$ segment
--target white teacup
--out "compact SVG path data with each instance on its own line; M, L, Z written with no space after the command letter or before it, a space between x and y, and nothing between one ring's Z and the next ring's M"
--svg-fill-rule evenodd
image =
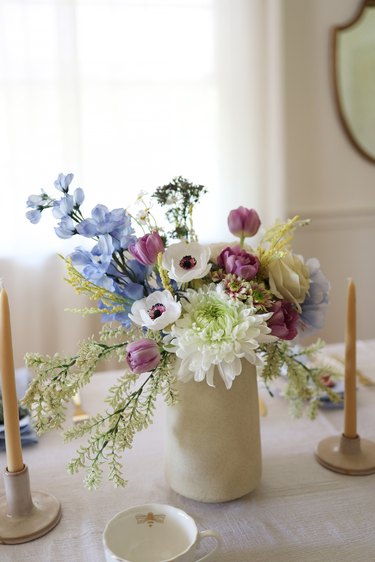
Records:
M110 520L106 526L103 535L103 542L107 562L196 562L212 560L212 555L216 551L220 541L219 535L212 530L198 531L195 521L185 512L175 507L159 504L145 504L135 506L119 513ZM204 537L213 537L217 540L214 548L202 558L196 559L196 549Z

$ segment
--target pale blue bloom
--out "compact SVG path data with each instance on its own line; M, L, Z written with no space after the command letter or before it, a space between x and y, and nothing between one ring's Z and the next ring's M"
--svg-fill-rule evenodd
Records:
M153 269L152 266L146 266L142 264L135 259L132 259L127 262L127 267L131 270L131 274L132 280L138 283L144 284L145 279L149 277Z
M130 281L129 281L126 286L124 293L125 296L133 301L139 300L140 299L144 297L144 288L141 284Z
M34 210L33 210L26 212L26 216L28 219L32 224L36 224L40 221L41 217L41 210L37 209L36 209Z
M74 175L70 173L66 175L60 173L54 183L55 188L64 193L68 193L69 189L69 186L73 179Z
M29 196L26 203L27 207L31 208L32 210L26 212L26 216L31 223L36 224L40 221L42 211L46 208L51 207L53 200L43 191L38 195L33 194Z
M96 235L109 233L124 223L125 211L122 209L116 209L110 212L105 205L97 204L92 211L92 218L84 219L79 226L79 233L84 236L89 237L98 236Z
M74 206L74 201L72 195L67 194L67 195L59 200L54 201L53 206L52 213L55 218L60 219L64 217L69 216L73 210Z
M308 293L302 305L302 312L300 318L301 335L305 336L316 330L320 329L324 326L325 318L329 302L330 283L321 270L319 261L315 258L308 259L306 264L310 272L310 284Z
M115 287L116 293L122 295L127 299L133 301L141 299L145 296L145 289L147 294L151 291L146 290L144 282L147 274L147 268L135 260L131 260L127 262L127 274L120 272L116 267L113 261L109 267L107 272L115 281Z
M35 209L41 206L43 206L43 201L45 200L46 194L42 192L41 194L37 195L30 195L27 200L26 205L27 203L27 207L35 208Z
M84 193L82 188L76 188L72 195L67 193L62 199L53 201L53 206L52 213L54 217L60 219L65 216L71 216L74 210L78 210L80 206L84 200Z
M127 262L128 276L118 270L113 260L108 269L107 274L114 279L114 290L116 294L124 297L124 307L123 311L111 314L109 313L103 314L102 321L117 321L127 327L131 327L131 322L128 316L133 302L141 299L151 291L144 283L145 278L148 274L148 268L139 263L135 260L131 260Z
M101 257L104 256L108 256L112 257L112 256L114 249L111 237L107 234L100 236L99 237L97 244L92 248L91 253L95 256Z
M88 280L96 285L104 288L112 292L114 291L114 284L113 279L107 276L107 271L111 261L111 255L106 255L102 256L101 259L81 247L77 247L70 256L72 263L81 274Z
M130 241L134 239L134 232L132 227L130 218L126 213L124 209L116 209L109 211L107 207L99 204L92 211L92 218L85 219L77 225L77 230L80 235L87 237L93 237L105 234L110 234L112 238L115 249L126 249Z
M54 229L57 236L63 239L66 239L71 237L75 234L77 233L76 226L76 224L71 217L67 216L63 216L58 226Z
M114 280L107 274L111 264L113 250L113 246L111 238L109 235L99 236L97 244L92 248L91 252L79 247L70 255L72 262L87 280L112 292L114 291Z
M77 209L83 202L85 197L84 192L82 188L78 188L73 192L74 205Z

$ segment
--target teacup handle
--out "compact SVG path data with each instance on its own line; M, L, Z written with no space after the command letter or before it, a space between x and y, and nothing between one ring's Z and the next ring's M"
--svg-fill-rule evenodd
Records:
M198 547L201 541L201 540L207 537L212 537L216 539L216 544L212 550L204 556L203 557L198 559L196 562L201 562L210 558L212 554L216 551L218 547L221 543L221 539L219 535L219 534L212 530L205 530L198 533L198 538L197 545Z

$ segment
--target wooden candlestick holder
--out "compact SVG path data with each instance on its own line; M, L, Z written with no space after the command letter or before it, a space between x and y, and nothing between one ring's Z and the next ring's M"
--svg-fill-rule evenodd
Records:
M320 464L326 468L332 471L348 475L367 475L375 473L375 443L366 439L361 439L358 435L354 438L348 438L343 434L340 436L334 436L323 439L318 445L315 451L315 457Z
M28 542L38 538L44 535L54 528L61 519L61 508L60 503L54 496L47 493L38 491L31 493L28 469L25 464L23 470L16 472L10 472L6 469L4 472L4 480L5 496L0 496L0 544L18 544Z

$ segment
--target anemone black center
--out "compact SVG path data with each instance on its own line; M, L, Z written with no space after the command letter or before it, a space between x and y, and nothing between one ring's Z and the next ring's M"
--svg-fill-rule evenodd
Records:
M153 320L159 317L165 312L166 308L163 304L159 303L157 303L151 307L148 312L149 315L152 320Z
M189 270L193 268L197 264L197 260L192 256L190 255L186 255L181 259L179 263L180 267L186 270Z

